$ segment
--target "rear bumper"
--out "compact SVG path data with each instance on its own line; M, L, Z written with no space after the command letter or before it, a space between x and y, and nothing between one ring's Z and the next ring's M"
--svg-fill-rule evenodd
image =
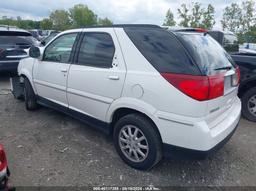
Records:
M235 132L239 124L240 123L238 123L234 130L224 139L219 143L215 146L209 150L205 151L202 151L184 148L172 145L167 144L163 144L163 151L164 155L166 158L179 159L205 159L206 157L211 155L218 151L220 149L228 142Z
M10 72L17 73L17 69L19 62L19 61L8 62L0 61L0 72Z
M206 118L188 118L177 116L173 117L173 114L163 113L157 113L159 119L157 122L157 126L160 132L164 146L165 154L168 156L178 154L182 156L194 155L197 154L203 156L207 155L215 151L225 144L228 141L235 131L237 127L240 120L241 110L241 102L237 96L232 106L215 119L214 123L208 123ZM184 153L180 154L182 150Z

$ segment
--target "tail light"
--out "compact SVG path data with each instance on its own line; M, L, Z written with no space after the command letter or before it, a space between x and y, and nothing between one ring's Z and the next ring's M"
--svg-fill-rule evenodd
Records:
M0 172L6 168L7 168L7 161L5 153L2 145L0 145Z
M235 75L232 76L232 86L238 86L239 85L241 76L239 67L237 66L235 71Z
M199 101L203 101L213 99L224 95L224 74L220 74L212 76L199 76L187 75L179 74L165 73L161 73L161 74L168 82L188 96Z

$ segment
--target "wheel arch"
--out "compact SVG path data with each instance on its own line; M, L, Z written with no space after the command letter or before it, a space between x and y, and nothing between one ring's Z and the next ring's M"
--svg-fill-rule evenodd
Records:
M32 87L34 92L35 92L36 95L37 93L36 88L35 88L32 77L28 70L24 69L22 69L19 74L20 77L23 78L27 78L29 81Z
M241 99L242 97L245 93L245 92L254 87L256 87L256 77L252 79L242 83L239 88L239 89L238 95Z
M119 119L126 115L134 113L137 113L145 117L152 123L154 128L157 132L162 142L162 138L159 130L157 126L157 119L155 115L154 114L156 113L156 109L152 106L140 100L138 100L134 98L124 98L124 100L119 100L115 102L111 105L109 110L108 111L108 115L107 113L106 119L111 125L111 135L113 132L114 126L115 124L118 120Z

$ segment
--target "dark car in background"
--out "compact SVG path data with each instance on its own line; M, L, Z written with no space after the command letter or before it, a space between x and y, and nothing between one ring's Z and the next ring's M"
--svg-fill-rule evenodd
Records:
M251 121L252 121L256 122L256 54L251 52L247 52L241 51L239 53L239 45L237 37L231 32L222 31L218 31L214 30L216 31L208 31L208 34L212 36L217 42L222 45L224 49L228 52L236 64L239 66L241 74L241 81L238 94L242 102L242 113L245 118Z
M41 40L41 44L39 45L44 46L49 42L56 36L61 32L56 31L52 31L50 34Z
M0 24L0 73L3 72L14 73L14 75L17 71L17 67L20 60L28 56L26 49L28 49L32 46L38 46L38 41L27 31L14 27L6 26L1 26Z

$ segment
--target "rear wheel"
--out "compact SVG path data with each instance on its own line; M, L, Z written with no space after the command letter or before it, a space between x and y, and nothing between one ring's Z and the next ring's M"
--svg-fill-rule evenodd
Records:
M256 122L256 87L250 89L246 92L244 94L242 97L242 113L245 118L251 121Z
M36 96L30 83L28 79L26 77L24 80L24 93L25 105L27 110L32 111L36 109L37 109L38 106L36 100Z
M142 115L138 114L130 114L125 116L118 121L115 126L114 133L114 141L115 147L119 155L123 160L127 164L136 169L143 170L147 170L151 168L155 165L161 160L162 156L162 144L161 139L158 132L155 130L154 125L151 121Z

